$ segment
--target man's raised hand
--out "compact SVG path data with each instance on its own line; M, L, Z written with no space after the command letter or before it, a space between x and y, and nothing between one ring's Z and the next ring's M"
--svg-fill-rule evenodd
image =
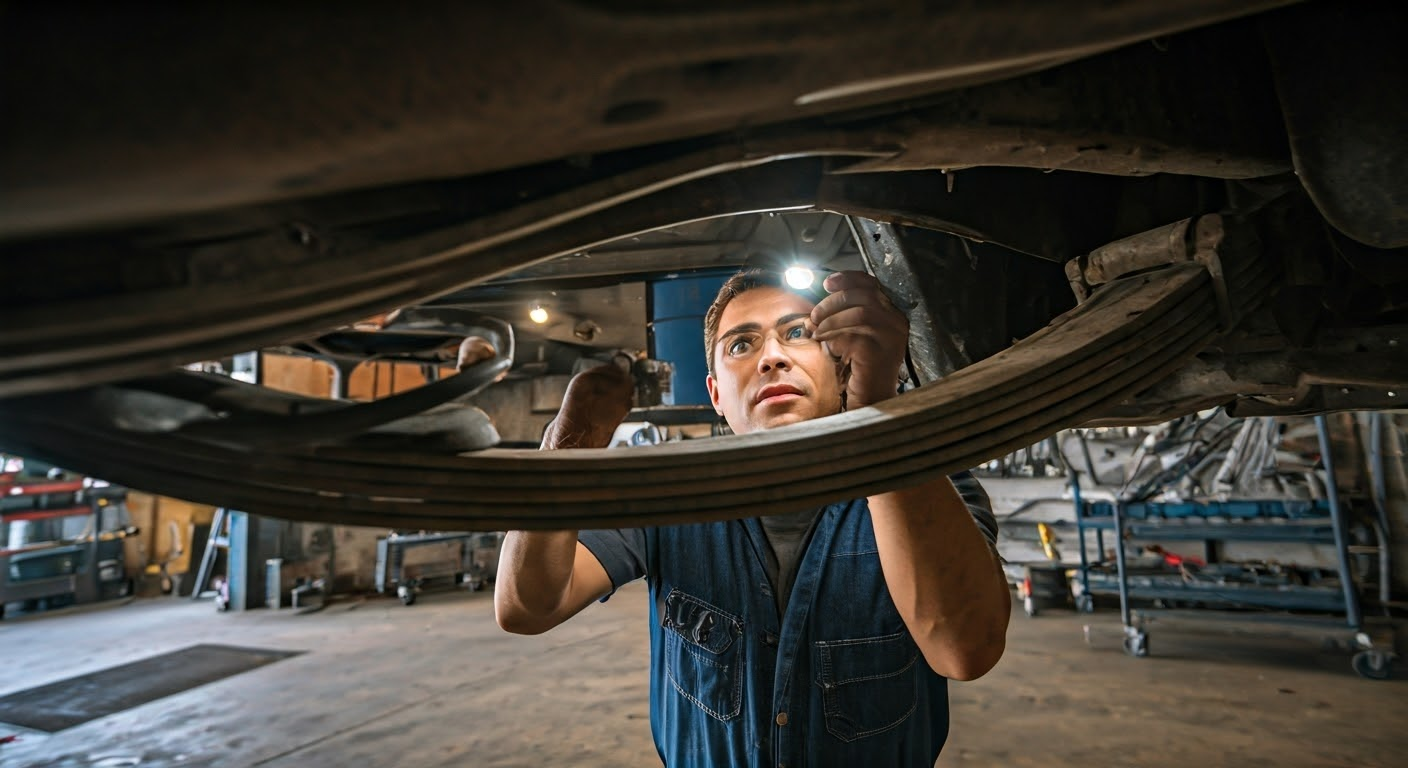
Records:
M900 368L904 363L908 340L909 326L907 317L894 306L873 276L858 270L833 273L823 283L829 295L815 306L809 318L808 330L849 374L845 382L847 408L864 407L892 397L897 393Z
M577 373L569 383L558 415L547 428L542 445L543 449L570 448L594 448L607 447L613 433L629 412L635 383L630 373L617 364L606 364Z

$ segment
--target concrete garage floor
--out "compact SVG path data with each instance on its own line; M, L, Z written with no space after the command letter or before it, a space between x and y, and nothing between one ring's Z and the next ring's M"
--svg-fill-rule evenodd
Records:
M218 615L208 602L157 600L0 622L0 695L201 643L245 645L307 653L51 735L0 725L0 734L18 734L20 740L0 747L1 766L266 766L277 768L408 766L658 766L649 734L646 699L646 590L636 583L547 636L513 637L496 629L489 593L427 594L412 608L391 599L346 600L312 615L264 611ZM1323 653L1302 644L1193 635L1169 630L1152 634L1153 658L1133 659L1120 652L1116 616L1108 611L1087 617L1052 611L1036 619L1014 615L1007 656L995 671L980 681L952 685L953 733L939 766L1342 766L1401 766L1408 751L1408 682L1367 682L1352 675L1345 655ZM1082 624L1093 622L1091 645L1083 639Z

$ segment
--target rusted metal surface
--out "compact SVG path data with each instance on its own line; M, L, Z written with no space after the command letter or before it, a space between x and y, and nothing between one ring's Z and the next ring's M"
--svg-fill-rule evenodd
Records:
M1397 2L1371 2L1350 4L1314 3L1268 16L1262 24L1298 175L1325 218L1342 232L1360 242L1378 248L1408 247L1408 73L1408 16Z
M461 223L444 223L384 241L368 243L354 232L344 247L335 229L317 236L315 249L289 239L282 230L258 232L178 250L151 249L150 255L183 265L219 264L220 273L193 283L95 298L7 306L12 324L0 330L0 397L161 372L185 363L274 344L319 329L345 324L568 252L574 252L630 234L688 220L763 209L810 207L824 164L823 158L741 160L708 153L644 168ZM37 259L38 253L5 254Z
M936 308L931 306L923 286L928 283L920 277L921 261L913 250L907 252L900 246L895 226L858 217L848 217L856 239L859 244L866 269L908 306L913 308L908 312L909 328L908 353L915 370L910 373L918 378L914 385L935 381L944 376L973 363L964 350L962 339L938 320Z
M891 223L938 230L1059 263L1107 243L1186 216L1191 209L1201 212L1223 195L1219 184L1191 177L1126 178L1014 168L977 168L951 172L855 173L855 162L834 169L822 180L817 199L818 207ZM1133 214L1127 222L1111 216L1110 211L1125 205Z
M1084 259L1084 279L1088 285L1099 285L1124 275L1188 260L1190 254L1189 245L1189 228L1191 221L1186 219L1170 225L1124 239L1093 251Z
M910 313L910 352L921 383L931 381L993 355L1010 346L1012 340L1028 336L1073 306L1057 265L984 242L917 227L895 226L852 217L867 255L867 265L884 284L902 295L905 303L917 309ZM1020 296L1007 288L1020 286Z
M1109 244L1065 264L1065 274L1078 300L1082 300L1089 295L1091 288L1120 277L1189 261L1203 265L1213 279L1221 319L1225 330L1230 330L1236 322L1218 250L1225 236L1223 218L1215 213L1192 219L1186 219Z
M1273 83L1256 25L1238 22L1138 45L1001 82L944 93L906 111L909 121L896 125L898 151L857 163L856 172L897 171L932 168L957 170L983 166L1021 167L1131 176L1171 173L1230 179L1262 177L1286 172L1288 151L1275 99Z
M335 11L311 6L137 3L118 8L71 7L65 3L6 4L0 14L0 98L8 118L0 124L0 231L8 235L61 232L421 180L466 176L854 109L1010 77L1145 40L1285 5L1287 0L1084 0L1056 5L1019 0L952 4L874 3L630 4L534 0L504 5L437 1L400 14L374 2L341 2Z
M791 140L711 147L641 165L638 156L620 158L620 165L579 171L573 185L549 187L525 201L504 193L502 178L429 185L401 195L380 191L309 204L294 229L277 223L247 230L236 223L268 212L245 210L233 222L217 216L189 222L177 233L156 234L141 230L0 247L0 260L35 267L0 285L10 324L0 330L0 398L161 372L185 363L286 342L545 261L556 255L584 252L634 233L709 217L762 210L822 208L956 232L1057 260L1083 246L1099 245L1130 227L1218 196L1197 179L1122 179L999 168L964 171L962 187L943 195L944 173L829 174L866 153L847 147L845 135L816 134L807 157L782 152ZM1112 222L1097 200L1144 212ZM385 204L376 227L364 222Z

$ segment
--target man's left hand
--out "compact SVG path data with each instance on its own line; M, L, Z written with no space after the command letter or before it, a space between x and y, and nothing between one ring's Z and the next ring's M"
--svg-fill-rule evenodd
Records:
M829 275L823 284L829 295L814 307L809 318L808 330L849 374L845 382L847 409L876 404L897 394L900 369L904 362L907 349L909 326L907 317L894 306L873 276L859 271L845 271Z

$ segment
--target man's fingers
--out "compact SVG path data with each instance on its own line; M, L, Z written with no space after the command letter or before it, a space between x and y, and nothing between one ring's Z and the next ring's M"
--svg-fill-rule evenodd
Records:
M908 341L909 324L906 315L895 306L877 279L863 272L850 271L832 274L823 285L831 293L815 306L808 319L807 328L824 349L844 367L847 374L842 377L846 387L848 407L870 405L895 395L899 370L902 365Z
M456 369L462 369L492 358L496 355L496 350L490 342L482 337L476 336L468 336L458 346Z
M813 339L825 340L844 334L868 336L880 341L893 340L897 343L907 343L908 323L906 317L891 309L887 309L868 304L845 307L827 315L819 322L809 327Z
M616 427L629 412L634 386L633 376L617 365L607 363L578 373L569 383L559 412L545 435L544 448L574 447L606 447Z
M825 319L847 308L866 306L889 313L902 316L878 289L852 288L830 294L814 306L809 318L815 324L820 325Z
M856 288L873 288L878 289L880 285L879 281L873 276L863 271L850 270L832 273L823 281L823 287L830 293Z
M629 372L616 364L603 364L578 373L569 384L569 390L585 393L597 397L612 396L629 398L634 389L634 380Z
M569 383L565 403L586 410L593 408L605 408L613 417L618 409L622 418L629 409L634 389L634 378L617 364L603 364L578 373Z

